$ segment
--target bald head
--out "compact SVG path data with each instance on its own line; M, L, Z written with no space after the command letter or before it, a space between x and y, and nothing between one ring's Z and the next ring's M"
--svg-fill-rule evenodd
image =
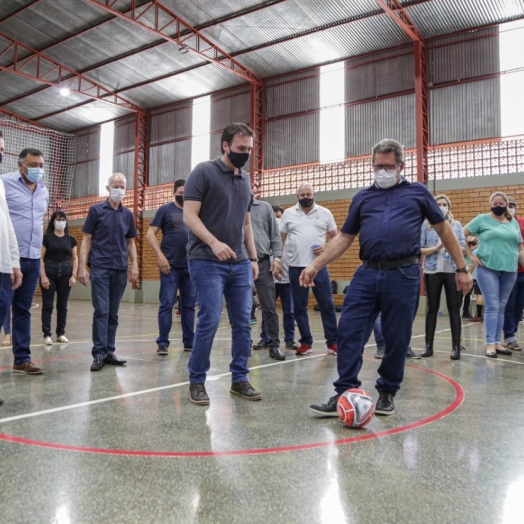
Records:
M109 188L116 187L125 189L126 187L126 183L127 183L125 175L121 173L114 173L109 177L108 182L108 186Z
M314 201L314 197L315 193L312 185L305 183L303 183L298 186L297 191L297 198L301 209L305 211L312 209Z

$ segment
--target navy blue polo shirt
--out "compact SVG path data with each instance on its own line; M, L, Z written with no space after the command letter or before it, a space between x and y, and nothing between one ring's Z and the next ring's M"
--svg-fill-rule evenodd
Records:
M220 241L228 245L235 253L238 258L222 261L226 263L237 263L248 259L244 243L244 223L246 216L250 211L253 200L250 177L243 169L236 175L218 156L215 160L203 162L197 165L187 178L184 188L184 201L197 201L201 202L199 217L207 229ZM188 259L206 260L220 262L209 246L189 230L189 241L187 249Z
M137 234L132 212L120 204L116 210L112 207L108 199L102 203L90 207L82 231L92 235L92 244L87 265L100 267L105 269L126 270L128 266L128 256L126 239L136 238Z
M425 218L433 225L443 222L444 218L433 196L426 187L419 183L411 183L403 179L400 183L388 189L379 188L375 184L358 192L353 199L345 222L341 230L344 234L359 235L360 251L359 255L362 260L375 261L392 261L410 257L420 257L420 233L422 224Z
M187 268L186 251L188 240L188 229L183 220L183 210L178 207L172 202L160 207L157 211L150 225L159 228L162 232L162 238L160 246L162 252L169 262L171 267L176 268Z

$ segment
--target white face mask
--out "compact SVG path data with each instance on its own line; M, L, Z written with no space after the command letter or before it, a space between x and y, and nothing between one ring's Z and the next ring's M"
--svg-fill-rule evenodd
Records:
M55 230L61 231L65 230L65 229L67 222L65 221L55 221L54 226Z
M375 172L375 180L377 185L381 188L385 189L389 188L393 186L397 183L397 170L388 170L382 169L382 170Z
M125 195L125 189L115 188L111 188L110 191L110 196L113 201L117 203L120 203L123 199Z
M276 218L276 221L278 225L280 224L282 219L280 218Z
M508 208L508 212L513 216L515 216L516 212L516 209L514 208Z
M443 215L446 216L448 212L448 207L446 206L440 206L440 209Z

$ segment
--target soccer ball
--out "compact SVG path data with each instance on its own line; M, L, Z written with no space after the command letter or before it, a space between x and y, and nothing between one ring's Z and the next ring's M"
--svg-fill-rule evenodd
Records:
M369 393L361 389L349 389L340 395L337 404L337 412L340 419L348 426L354 428L360 428L365 426L372 420L375 414L375 405Z

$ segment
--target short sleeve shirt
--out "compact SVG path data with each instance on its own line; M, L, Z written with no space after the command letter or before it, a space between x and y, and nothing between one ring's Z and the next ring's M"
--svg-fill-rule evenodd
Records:
M298 204L293 207L285 210L279 225L279 231L287 235L285 243L285 249L289 258L289 266L294 267L307 267L316 257L313 252L313 246L325 245L327 238L327 234L332 231L336 231L337 227L333 215L327 208L314 204L313 209L306 214Z
M133 216L130 210L120 204L117 209L112 208L108 199L102 203L90 207L82 231L92 235L92 244L88 262L89 266L97 266L105 269L126 270L128 266L127 239L136 238L136 229Z
M65 234L62 237L52 233L44 235L42 245L46 248L45 261L63 262L70 261L73 248L77 246L77 241L73 236Z
M348 215L341 231L346 234L355 235L359 234L360 250L360 255L361 260L377 261L393 261L411 257L420 257L420 234L422 223L426 217L432 225L443 222L444 218L433 196L426 187L419 183L411 183L403 179L400 183L388 189L379 188L374 184L370 187L359 191L354 197L349 209Z
M196 201L201 202L199 217L208 231L220 241L229 246L236 253L237 259L222 261L226 263L237 263L248 259L244 243L244 223L246 216L250 211L253 200L250 177L242 168L239 174L235 174L218 156L215 160L203 162L197 165L187 178L184 188L184 201ZM189 231L189 239L187 251L189 260L197 259L220 262L210 247L196 236L193 232Z
M502 223L495 219L489 213L479 215L465 226L468 231L479 239L479 245L477 249L477 255L484 266L490 269L498 271L516 272L518 264L518 246L522 241L522 237L519 225L514 219L505 223Z
M162 252L169 262L171 267L176 268L187 268L186 251L188 240L188 229L183 220L183 210L178 207L172 202L160 207L157 211L150 225L159 228L162 232L162 238L160 246Z

